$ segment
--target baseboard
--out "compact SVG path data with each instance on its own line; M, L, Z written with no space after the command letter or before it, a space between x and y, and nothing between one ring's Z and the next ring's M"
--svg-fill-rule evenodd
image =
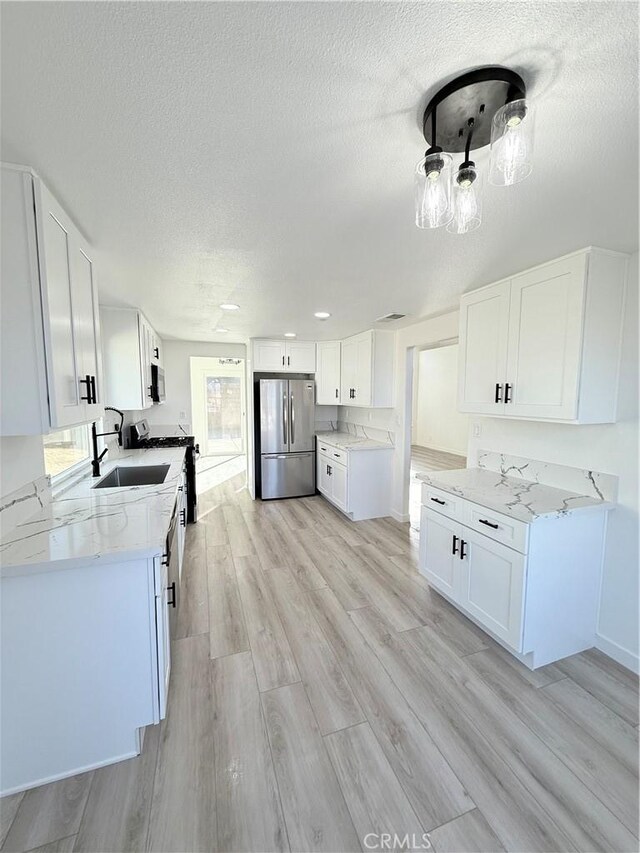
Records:
M107 759L101 761L76 768L46 777L37 780L0 791L0 798L65 779L129 759L137 757L140 754L136 751L132 751L119 756Z
M396 511L392 509L391 512L391 517L395 520L401 523L406 523L410 521L410 514L403 514Z
M615 642L599 634L596 634L596 640L595 644L596 648L613 659L626 668L637 674L640 674L640 658L635 654L625 649Z
M441 452L466 458L467 450L455 450L448 448L440 446L432 445L414 444L414 446L428 450L432 450L437 452Z

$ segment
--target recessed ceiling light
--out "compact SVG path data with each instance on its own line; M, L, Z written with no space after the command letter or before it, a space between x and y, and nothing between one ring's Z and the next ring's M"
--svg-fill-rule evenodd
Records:
M216 327L215 332L220 334L227 333L228 331L228 329L224 328L217 328Z
M327 319L332 315L328 312L320 311L319 312L315 312L314 316L319 319L323 320Z
M222 310L231 311L239 310L239 305L232 303L223 303L219 306Z
M289 338L293 338L296 337L296 333L290 332L286 332L288 333L284 333L284 336Z

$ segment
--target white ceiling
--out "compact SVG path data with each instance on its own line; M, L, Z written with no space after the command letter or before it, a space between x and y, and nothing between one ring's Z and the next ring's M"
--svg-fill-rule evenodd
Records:
M378 316L395 310L416 317L453 307L460 292L589 244L635 252L638 241L637 4L624 2L228 3L3 2L2 7L2 158L36 168L80 225L98 253L102 302L140 305L162 336L199 340L229 340L294 331L301 338L332 338L368 328ZM413 223L413 168L425 149L418 124L428 95L442 79L483 64L504 64L522 73L537 104L536 161L532 177L512 188L485 187L483 225L467 236L419 231ZM222 317L217 306L224 300L240 303L242 311ZM329 310L333 317L323 324L312 317L314 310ZM231 329L226 338L213 333L218 324Z

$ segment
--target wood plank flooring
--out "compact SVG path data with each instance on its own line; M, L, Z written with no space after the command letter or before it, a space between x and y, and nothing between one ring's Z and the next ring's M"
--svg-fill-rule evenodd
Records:
M352 524L319 496L290 501L252 502L240 473L200 495L198 526L189 528L167 718L146 732L142 756L0 800L1 852L71 853L75 851L338 851L423 849L425 833L435 853L474 851L622 851L638 849L638 680L595 649L531 673L435 593L417 572L417 533L389 518ZM383 833L387 847L374 845Z

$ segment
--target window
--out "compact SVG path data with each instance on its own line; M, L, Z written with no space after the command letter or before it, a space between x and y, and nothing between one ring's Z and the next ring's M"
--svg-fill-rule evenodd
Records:
M50 434L43 437L45 468L47 474L54 478L59 476L72 469L80 463L90 459L90 451L89 428L86 424L78 427L74 427Z

